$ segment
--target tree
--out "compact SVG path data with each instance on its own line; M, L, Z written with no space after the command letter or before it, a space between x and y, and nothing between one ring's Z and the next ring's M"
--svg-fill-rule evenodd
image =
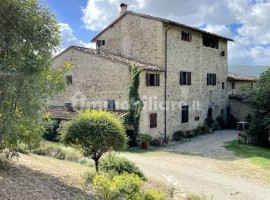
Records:
M29 148L33 148L38 145L40 139L42 134L42 117L44 109L46 105L46 99L64 89L64 79L63 72L66 70L56 70L51 67L52 55L59 44L60 39L58 23L55 18L46 7L42 7L36 0L0 0L0 95L0 151L7 148L11 151L16 151L18 144L22 142L28 145Z
M250 104L254 111L254 112L251 118L251 124L250 131L249 131L254 143L259 145L262 146L270 148L270 144L269 140L270 134L270 67L266 72L262 73L260 77L256 83L253 89L247 91L246 95L246 99L249 104Z
M127 138L124 127L121 121L117 119L111 114L105 111L94 110L88 111L83 112L76 118L66 123L66 127L62 129L61 134L61 139L64 144L70 145L74 147L82 152L84 156L94 160L95 162L96 171L99 172L99 160L103 154L111 150L121 150L125 148L127 142Z

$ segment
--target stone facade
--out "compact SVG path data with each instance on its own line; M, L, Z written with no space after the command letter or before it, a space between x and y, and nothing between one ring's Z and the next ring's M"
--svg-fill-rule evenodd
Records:
M228 94L226 88L222 89L222 82L226 83L228 70L227 65L227 39L219 39L219 49L203 47L202 33L178 26L173 26L168 32L168 43L167 47L168 51L167 80L167 99L169 107L167 114L167 135L171 135L176 131L180 129L192 129L204 122L209 108L213 108L213 119L220 115L222 110L225 111L228 104ZM106 44L100 47L100 50L140 60L154 64L164 69L165 63L165 31L172 25L164 22L143 17L129 13L98 36L95 40L105 40ZM187 71L192 73L192 84L188 86L180 86L179 82L180 76L180 71ZM181 123L181 105L189 105L189 123ZM207 73L213 73L217 75L217 85L213 86L207 86ZM191 42L181 40L181 35L182 31L190 33L193 36ZM159 94L156 98L164 102L164 79L164 77L160 84L161 89ZM149 125L144 120L142 116L141 130L153 133L154 130L149 129ZM157 134L164 133L164 122L160 121L156 129ZM156 110L160 119L164 121L164 110ZM221 56L221 51L225 51L225 56ZM195 117L199 117L199 120L195 121ZM147 113L142 113L143 116Z
M169 102L179 102L183 105L189 105L189 123L181 123L181 111L179 108L168 112L168 133L171 134L180 129L194 129L200 124L204 123L209 108L213 108L213 119L214 119L221 114L221 109L226 110L226 106L228 105L228 95L226 89L222 89L222 82L226 82L227 76L227 56L221 56L221 51L227 52L227 40L219 40L219 49L210 48L202 46L202 34L197 32L188 30L178 27L173 27L168 33L168 77L167 81L168 99ZM179 85L180 77L180 71L184 71L191 72L191 85ZM212 73L217 75L216 86L207 86L207 73ZM192 39L190 42L181 40L181 32L183 31L191 33ZM195 117L199 117L199 120L195 121Z
M63 106L67 102L73 103L73 106L92 107L92 106L100 108L107 108L107 104L108 100L115 100L116 104L116 109L120 109L120 105L116 102L123 102L122 106L126 106L123 103L128 101L128 88L130 81L130 70L128 66L124 64L118 62L114 62L92 55L75 50L71 48L65 52L55 58L53 64L56 67L61 67L67 62L71 63L72 67L68 75L72 75L72 84L68 85L65 93L57 96L51 101L50 105ZM80 105L75 105L78 103Z
M159 21L148 19L133 15L127 15L122 18L110 28L101 34L98 38L98 40L105 40L105 45L98 48L102 51L114 54L140 61L140 62L152 64L160 67L164 67L164 42L162 42L164 39L163 23Z
M230 94L239 95L243 94L244 89L246 89L252 87L253 87L254 83L253 81L238 81L234 80L236 81L228 81L228 93Z
M171 22L153 18L138 14L130 13L125 13L92 40L105 40L105 45L100 46L98 50L104 52L149 64L154 65L160 70L149 71L146 69L140 74L140 86L139 90L140 96L144 103L144 107L141 113L140 126L140 132L145 133L149 133L155 137L164 136L165 128L165 113L164 109L165 101L165 89L167 93L167 118L166 122L167 126L167 135L171 136L176 131L180 129L184 130L196 128L200 124L204 123L209 108L213 109L212 117L214 119L222 113L226 114L226 109L229 105L229 101L227 89L227 39L213 34L209 34L218 40L218 49L203 46L203 35L209 33L171 23ZM60 66L66 61L71 61L74 65L74 69L70 72L74 77L74 84L68 86L67 92L63 95L57 96L54 100L54 104L60 104L69 100L74 93L79 90L91 101L105 101L110 100L122 101L127 100L130 71L127 65L118 63L91 55L84 54L80 52L69 50L54 59L54 66ZM160 78L160 82L159 86L147 86L146 79L146 73L159 74ZM191 72L191 85L180 85L180 71ZM181 108L186 105L189 106L189 115L188 122L182 124L181 119L182 112ZM165 87L165 64L165 33L168 28L171 28L167 33L167 87ZM150 129L150 120L149 116L153 113L157 113L157 127ZM207 73L216 74L216 85L207 85ZM192 36L191 42L182 40L181 35L182 31L187 32ZM225 54L221 55L224 50Z

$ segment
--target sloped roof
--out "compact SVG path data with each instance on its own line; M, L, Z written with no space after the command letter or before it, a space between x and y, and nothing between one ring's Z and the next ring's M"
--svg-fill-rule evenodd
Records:
M46 111L50 113L50 118L53 119L66 120L70 120L74 118L74 117L78 115L78 111L74 110L75 111L69 111L64 107L49 107Z
M68 111L66 107L62 106L52 106L47 109L47 113L48 111L50 113L50 117L51 119L60 120L70 120L77 116L79 114L80 110L78 110ZM107 111L114 115L117 119L123 119L127 111L123 110L105 110Z
M91 42L95 42L95 41L100 35L111 27L121 19L128 14L141 17L158 21L166 23L180 27L195 31L205 34L211 35L215 37L216 37L230 41L234 41L233 39L216 34L205 31L196 27L194 27L183 24L170 20L164 18L156 17L139 13L133 12L131 11L127 11L121 15L114 21L91 40Z
M75 50L80 52L85 53L99 57L105 59L116 62L119 62L128 66L133 65L136 67L141 68L145 70L156 71L164 71L159 68L155 66L132 60L133 59L126 58L122 56L116 55L111 54L100 51L97 51L96 49L81 47L75 46L71 46L59 54L54 57L54 59L55 59L64 53L69 50Z
M256 81L256 77L246 75L235 73L229 72L227 78L228 81L250 81L254 82Z

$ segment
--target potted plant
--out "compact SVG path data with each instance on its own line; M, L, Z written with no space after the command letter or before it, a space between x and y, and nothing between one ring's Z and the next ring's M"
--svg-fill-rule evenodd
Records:
M173 138L173 139L178 141L183 140L183 135L184 135L183 131L179 130L175 132L174 131Z
M225 127L226 121L223 116L224 115L221 115L217 117L216 120L218 123L218 128L220 131L220 129Z
M196 135L195 134L192 130L187 130L185 136L186 134L186 138L192 138Z
M203 124L199 126L200 129L202 134L203 134L207 133L208 129L208 126L205 124Z
M137 141L140 146L141 144L142 149L148 149L149 145L149 144L152 140L152 136L148 134L139 134L137 138Z

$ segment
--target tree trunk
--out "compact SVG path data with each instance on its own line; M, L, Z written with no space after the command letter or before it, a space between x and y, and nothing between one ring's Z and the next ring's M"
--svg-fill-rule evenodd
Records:
M97 174L99 171L99 159L95 159L94 162L95 160L95 166Z

